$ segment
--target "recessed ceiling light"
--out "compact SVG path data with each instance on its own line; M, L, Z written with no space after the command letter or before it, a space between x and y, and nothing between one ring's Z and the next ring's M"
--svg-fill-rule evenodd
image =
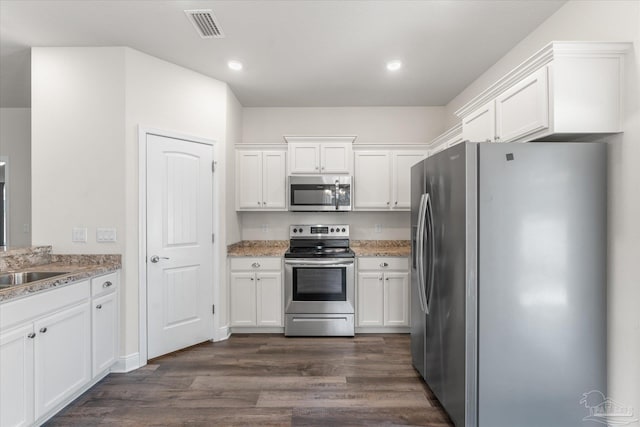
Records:
M395 60L387 62L386 66L389 71L395 71L399 70L402 66L402 62L399 60Z
M241 62L234 60L232 60L228 62L228 67L233 70L235 71L239 71L243 69L243 65Z

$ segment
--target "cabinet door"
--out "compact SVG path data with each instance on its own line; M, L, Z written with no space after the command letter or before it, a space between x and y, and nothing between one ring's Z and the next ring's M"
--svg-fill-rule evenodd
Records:
M500 142L508 142L547 128L549 124L549 103L548 96L549 90L548 85L547 68L545 67L525 78L496 98L496 134Z
M385 273L384 288L384 326L409 326L409 281L407 272L391 272Z
M257 288L257 326L271 326L278 327L283 325L283 311L282 307L283 301L281 273L262 273L256 274Z
M35 339L35 418L37 419L54 408L65 399L91 380L91 350L90 307L87 302L82 304L62 311L40 320L34 323L34 328L37 335Z
M29 426L33 424L34 418L33 404L34 382L34 351L33 324L26 325L0 334L0 427Z
M262 171L262 205L263 209L286 209L286 153L283 151L264 151L262 155L262 160L263 164Z
M355 186L354 195L355 199L354 208L360 210L371 210L388 209L391 203L390 198L391 177L390 168L390 156L389 151L359 151L355 152Z
M365 273L358 273L357 304L357 326L383 326L384 320L384 299L383 272L367 272Z
M351 171L351 163L352 143L323 143L321 146L321 173L332 174L349 174Z
M108 369L114 364L116 360L118 340L118 316L117 294L114 292L92 300L92 353L93 357L92 370L93 378Z
M230 288L230 326L256 326L256 295L255 274L244 272L232 272L230 275L231 279Z
M236 156L236 197L237 203L236 210L247 209L260 209L262 206L262 153L259 151L247 151L239 150Z
M490 102L462 119L462 131L463 139L473 142L490 142L494 141L495 135L495 105L494 101L490 101Z
M320 173L320 145L311 143L295 143L289 143L289 151L290 173L293 174L316 174Z
M393 176L392 183L392 208L398 210L410 210L410 183L411 167L416 163L426 157L426 153L420 152L395 152L392 157L393 160L392 165Z

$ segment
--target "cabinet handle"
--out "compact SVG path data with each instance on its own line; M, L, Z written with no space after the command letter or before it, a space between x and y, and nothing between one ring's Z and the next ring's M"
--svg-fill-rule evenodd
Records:
M493 141L489 138L488 138L484 141L487 142L491 142Z
M263 202L263 205L266 206L267 204L267 202Z
M388 281L389 279L390 278L386 277L385 280Z
M398 205L398 201L395 201L395 205L397 206Z
M36 334L33 332L30 333L26 336L31 339L35 338Z
M262 280L260 278L256 278L257 282L258 281Z
M380 275L379 280L382 281L383 279L382 275L381 277Z
M388 207L390 204L390 202L388 201L386 203Z
M495 136L495 140L497 143L500 139L500 136Z
M46 333L47 331L47 327L44 327L39 330L41 333Z
M317 166L316 165L315 170L318 170L320 168Z
M259 268L260 266L260 264L256 262L255 261L252 265L253 268Z
M105 281L107 282L103 283L102 287L105 288L111 287L113 284L113 283L109 281Z
M380 264L380 267L387 267L390 265L386 262L384 262Z
M256 203L259 205L261 205L261 202L259 201Z
M254 281L254 278L252 277L249 279L252 281Z
M102 305L100 304L99 303L96 307L96 309L102 309Z

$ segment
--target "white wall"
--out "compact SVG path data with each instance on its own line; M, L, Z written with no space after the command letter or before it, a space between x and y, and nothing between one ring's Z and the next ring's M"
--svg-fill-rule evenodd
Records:
M56 253L124 253L125 218L124 213L125 166L123 153L125 141L124 114L125 103L124 80L124 48L103 47L99 48L32 48L32 55L32 237L33 244L51 244ZM95 234L97 226L116 227L121 236L116 243L96 243ZM71 243L72 227L88 227L88 243Z
M634 41L634 47L626 59L626 77L623 134L608 138L609 196L608 229L608 352L609 396L624 405L634 407L636 419L640 417L640 273L637 267L640 251L640 169L637 164L640 159L640 1L570 1L561 8L447 105L447 121L450 125L458 122L452 113L507 72L550 41L558 40Z
M289 226L295 224L350 224L350 238L356 240L410 240L410 212L362 212L332 213L328 212L318 213L290 212L242 212L243 224L242 236L243 240L289 240ZM376 232L376 224L381 226L380 232Z
M32 96L33 242L37 244L52 244L56 253L120 253L123 257L121 304L121 354L129 356L138 352L139 304L138 255L139 249L138 228L139 190L138 126L146 127L215 140L218 171L214 179L220 205L215 214L219 223L218 283L226 283L226 227L226 132L227 84L128 48L34 48L32 54ZM95 242L95 229L99 226L117 227L118 242L106 244ZM74 225L89 227L89 241L84 244L71 243L71 229Z
M126 239L125 276L128 284L138 284L138 203L139 199L138 184L138 126L168 131L215 141L215 156L217 163L217 172L214 176L215 189L219 194L218 200L220 205L216 211L219 226L218 233L221 251L218 255L217 281L221 284L226 284L226 247L224 243L226 239L226 199L225 195L226 181L226 132L227 84L132 49L126 48L126 61L126 149L124 154L126 163ZM132 353L138 349L138 285L129 285L126 290L126 354Z
M357 136L356 143L427 143L444 131L444 107L326 107L322 108L244 108L243 113L243 143L283 143L283 135L308 136Z
M226 243L229 244L237 242L241 240L241 229L240 216L235 210L235 153L234 146L242 142L243 132L242 126L243 118L243 108L231 90L227 87L227 120L226 124L227 132L227 144L229 148L226 153L227 175L226 197L227 211L227 227Z
M7 235L9 246L16 247L29 246L31 242L31 108L0 108L0 156L8 158L8 190L7 194L8 202L8 225Z

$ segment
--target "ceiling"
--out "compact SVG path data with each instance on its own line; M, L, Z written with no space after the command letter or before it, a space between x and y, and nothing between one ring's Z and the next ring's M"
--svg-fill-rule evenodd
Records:
M128 46L228 83L243 106L443 106L560 7L564 0L536 0L372 1L271 1L184 1L0 0L0 107L26 107L30 105L29 46ZM212 9L226 36L221 39L201 39L184 13L185 9ZM404 65L398 72L389 72L384 65L391 59L400 59ZM245 66L240 72L230 70L226 63L232 59L240 60Z

